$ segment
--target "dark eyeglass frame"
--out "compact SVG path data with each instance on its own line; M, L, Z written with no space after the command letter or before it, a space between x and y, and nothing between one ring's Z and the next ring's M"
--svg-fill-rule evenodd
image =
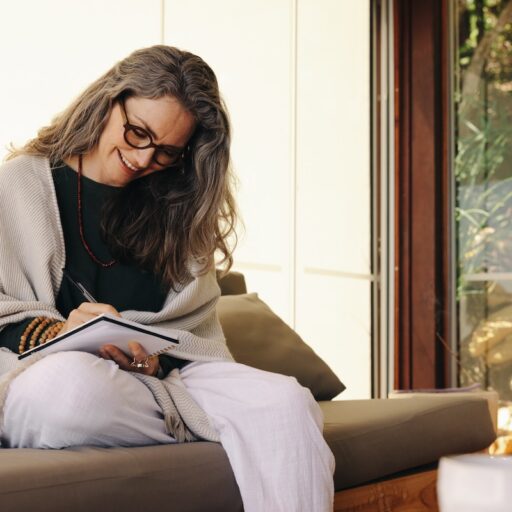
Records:
M128 119L124 99L120 97L119 102L125 122L123 125L124 131L124 139L128 145L136 149L145 149L154 148L155 150L152 158L157 164L168 168L181 167L185 156L185 153L188 148L178 148L175 146L154 144L152 135L144 128L138 125L131 124ZM151 141L146 145L140 146L135 145L129 141L128 134L130 130L136 132L134 133L141 132ZM157 157L159 152L170 153L176 155L176 161L168 164L163 164L158 161ZM181 151L179 154L177 150Z

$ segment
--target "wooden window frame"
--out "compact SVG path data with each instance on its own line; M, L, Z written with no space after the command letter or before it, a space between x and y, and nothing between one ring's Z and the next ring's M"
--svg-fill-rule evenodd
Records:
M451 320L451 222L450 205L451 181L449 161L449 33L448 0L394 0L395 163L395 300L394 309L395 337L394 386L398 389L441 388L451 384L450 372Z

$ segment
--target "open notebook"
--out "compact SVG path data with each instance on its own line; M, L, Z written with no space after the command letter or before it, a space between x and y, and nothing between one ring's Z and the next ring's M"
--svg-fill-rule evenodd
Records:
M42 353L47 354L62 351L82 351L97 354L99 348L105 344L111 344L115 345L125 352L130 353L128 346L129 341L135 341L141 344L147 353L151 356L155 356L174 348L179 344L178 340L169 336L165 330L151 327L107 314L102 314L66 333L51 340L43 345L39 345L19 355L17 359L23 359L35 353Z

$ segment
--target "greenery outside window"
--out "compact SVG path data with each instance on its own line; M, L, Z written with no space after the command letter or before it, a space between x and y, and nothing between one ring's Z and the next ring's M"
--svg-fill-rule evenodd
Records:
M457 0L454 19L456 26L454 107L455 152L453 166L455 177L455 211L457 260L456 293L458 316L459 359L459 379L461 386L477 382L484 387L498 390L501 400L512 401L512 117L512 0Z

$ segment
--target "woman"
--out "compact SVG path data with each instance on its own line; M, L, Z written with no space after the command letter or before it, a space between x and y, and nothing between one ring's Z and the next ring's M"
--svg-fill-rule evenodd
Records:
M332 508L334 459L322 436L323 417L310 392L292 378L254 369L234 362L228 350L214 309L220 292L215 278L214 253L218 251L228 269L233 261L227 241L236 219L229 172L230 129L214 73L202 59L187 52L162 45L136 51L97 80L65 111L22 148L14 151L0 170L0 346L0 403L3 416L1 443L9 447L56 448L79 445L122 446L178 442L204 439L221 442L227 453L247 511L326 511ZM31 356L19 363L15 354L36 346L105 312L169 330L181 343L172 353L149 359L140 344L131 344L131 355L106 342L98 355L66 351L42 357ZM98 302L85 299L75 282L82 284Z

